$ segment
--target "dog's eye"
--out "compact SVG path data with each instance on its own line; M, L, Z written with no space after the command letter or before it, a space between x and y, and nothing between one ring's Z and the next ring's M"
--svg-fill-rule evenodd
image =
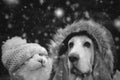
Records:
M90 42L86 42L82 45L88 48L91 46Z
M69 48L72 48L74 44L72 43L74 42L70 42L69 44Z

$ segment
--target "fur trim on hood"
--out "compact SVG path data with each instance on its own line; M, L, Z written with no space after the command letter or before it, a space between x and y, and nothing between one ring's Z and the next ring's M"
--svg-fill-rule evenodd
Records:
M63 29L59 29L56 33L51 41L50 46L49 44L49 49L50 53L54 56L59 56L65 54L67 51L67 42L72 36L80 34L81 36L81 34L85 35L87 34L91 36L92 36L93 40L95 40L95 41L97 45L97 47L96 45L98 51L97 51L95 55L96 55L96 60L94 61L96 61L94 65L94 73L96 73L100 74L99 76L96 74L94 74L95 80L111 80L110 77L111 79L111 75L113 72L113 63L114 61L113 56L114 50L113 52L114 48L114 43L111 33L103 26L99 24L92 20L82 20L78 21L73 23L74 24L68 25ZM104 77L100 79L99 77ZM103 68L100 68L101 67ZM105 71L107 72L104 72Z

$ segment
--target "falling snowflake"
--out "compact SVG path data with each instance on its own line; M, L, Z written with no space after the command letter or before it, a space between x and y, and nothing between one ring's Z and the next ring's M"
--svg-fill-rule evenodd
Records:
M119 49L120 47L118 46L116 46L116 49Z
M52 32L51 34L50 32L50 36L53 36Z
M71 17L67 17L66 19L69 23L71 21Z
M30 34L33 36L36 34L32 33Z
M9 23L8 26L9 30L10 29L13 27L12 24Z
M80 4L76 3L72 5L71 4L71 8L74 12L75 10L75 9L79 7L79 5Z
M29 20L29 16L28 18L25 14L21 16L26 20Z
M59 18L63 17L64 13L64 10L61 8L57 8L55 11L55 16Z
M19 0L3 0L5 3L6 4L10 6L13 6L19 4Z
M47 9L50 10L51 8L51 6L48 6Z
M79 12L75 11L77 12L74 12L74 16L76 19L79 15Z
M57 21L54 19L52 19L52 22L55 23Z
M42 5L45 1L46 0L39 0L40 4Z
M115 29L116 27L119 32L120 30L120 19L119 18L114 20L114 23Z
M9 15L7 13L5 16L5 19L9 19Z
M28 6L24 6L25 10L27 7Z
M115 41L119 42L118 41L120 40L119 37L115 37Z
M31 8L33 8L33 4L31 2L30 4Z
M103 0L98 1L101 3L103 3Z
M66 5L70 5L70 1L66 1Z
M39 29L38 34L41 34L41 31Z
M47 37L48 35L48 33L44 33L44 36Z
M39 40L37 39L36 38L34 42L36 43L39 43Z
M114 4L114 1L110 1L110 4Z
M22 36L24 38L26 38L27 34L25 33L23 33Z
M89 12L87 11L84 12L85 17L89 19L90 17Z

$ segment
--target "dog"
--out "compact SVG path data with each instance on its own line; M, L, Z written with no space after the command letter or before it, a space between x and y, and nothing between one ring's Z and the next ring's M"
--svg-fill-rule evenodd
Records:
M103 26L103 25L98 23L91 19L85 20L87 19L82 19L80 20L75 22L70 25L68 25L64 28L63 29L59 29L53 37L53 41L52 39L51 42L49 46L49 50L51 54L56 55L59 57L60 57L64 55L66 56L67 63L62 65L66 66L64 67L67 67L68 73L68 79L65 80L112 80L113 71L113 67L114 59L113 54L115 54L115 49L114 42L112 36L112 35L108 29ZM64 70L63 71L64 73Z
M75 36L71 38L68 42L68 58L69 56L68 62L69 72L70 70L69 74L70 74L69 80L76 80L76 78L79 78L83 76L79 75L82 74L86 74L92 72L92 68L94 57L94 45L91 39L86 36ZM78 75L75 75L77 73L81 73Z

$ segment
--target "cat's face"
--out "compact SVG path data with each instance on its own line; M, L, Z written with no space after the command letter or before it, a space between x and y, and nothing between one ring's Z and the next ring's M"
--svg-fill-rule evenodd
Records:
M25 64L21 66L21 67L17 72L17 76L23 77L21 78L24 80L48 80L49 79L52 68L52 60L46 56L42 55L44 56L38 55L40 54L35 54L34 56L24 63Z

